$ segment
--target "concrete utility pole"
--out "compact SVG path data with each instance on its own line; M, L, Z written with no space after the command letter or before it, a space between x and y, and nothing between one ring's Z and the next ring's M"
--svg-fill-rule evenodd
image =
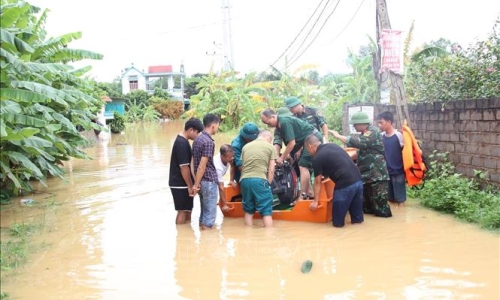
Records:
M403 119L406 119L409 126L410 124L410 120L407 101L403 83L402 76L390 70L384 70L380 73L379 71L382 63L381 50L380 44L375 58L374 56L374 70L376 78L378 81L381 92L381 94L386 93L393 94L394 96L398 117L399 117L398 128L402 128ZM387 9L386 0L376 0L376 15L377 41L379 44L383 29L391 29L391 27Z
M223 21L222 25L223 33L223 46L222 44L223 65L222 67L224 71L228 71L235 68L233 54L232 36L231 21L231 10L230 0L222 0L222 5Z

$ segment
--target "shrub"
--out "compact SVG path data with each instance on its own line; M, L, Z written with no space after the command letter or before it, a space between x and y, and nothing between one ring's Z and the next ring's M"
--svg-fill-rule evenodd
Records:
M109 123L110 129L112 133L121 133L125 128L125 122L124 117L115 111L114 114L114 119Z
M468 222L480 224L482 227L490 229L500 229L500 191L491 186L481 190L481 188L478 180L464 177L460 174L455 173L454 166L448 160L447 153L438 153L435 151L429 156L430 166L429 176L423 189L419 190L415 189L408 189L408 196L420 199L420 203L424 206L446 213L453 214L459 218Z

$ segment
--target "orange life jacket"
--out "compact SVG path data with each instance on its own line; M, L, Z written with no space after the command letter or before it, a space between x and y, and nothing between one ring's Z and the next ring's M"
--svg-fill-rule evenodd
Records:
M405 176L408 186L415 186L423 183L425 175L427 168L423 160L422 151L411 129L407 125L406 119L403 123L402 134L403 134L404 146L402 151L403 163L405 174Z

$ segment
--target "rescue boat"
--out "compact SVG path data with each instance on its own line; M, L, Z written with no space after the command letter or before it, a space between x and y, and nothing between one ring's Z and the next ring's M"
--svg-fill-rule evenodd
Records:
M315 211L309 210L309 205L314 200L299 200L293 206L287 203L281 202L275 194L275 200L273 204L273 214L272 216L274 220L299 221L305 222L324 223L332 221L332 208L333 192L335 184L333 181L327 178L322 181L318 203L318 207ZM242 197L239 185L235 188L230 185L225 187L226 202L230 210L223 212L225 217L232 218L243 218L244 214L242 202ZM346 150L353 160L356 156L356 148L346 148ZM261 218L260 214L256 212L253 218ZM293 180L298 180L297 178L292 176ZM291 185L296 186L297 182ZM221 203L218 205L222 207Z

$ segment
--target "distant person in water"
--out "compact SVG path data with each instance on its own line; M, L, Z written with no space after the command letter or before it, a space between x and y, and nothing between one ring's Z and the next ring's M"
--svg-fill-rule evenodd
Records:
M191 171L192 151L188 140L192 140L196 139L200 132L203 131L203 124L199 119L191 118L184 124L184 130L177 135L172 148L169 175L169 185L173 197L175 210L177 211L176 224L184 224L191 219L191 213L193 206L193 198L195 193L193 187L193 180Z

